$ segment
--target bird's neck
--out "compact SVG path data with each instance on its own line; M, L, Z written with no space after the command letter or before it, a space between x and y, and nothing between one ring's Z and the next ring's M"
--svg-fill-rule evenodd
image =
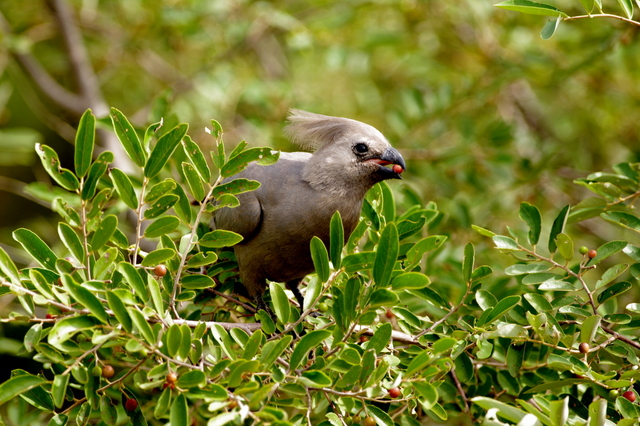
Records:
M304 167L302 177L312 188L318 191L322 191L336 197L348 197L358 199L362 199L373 184L362 178L362 176L354 176L348 172L353 169L349 165L345 167L344 161L336 161L329 157L319 157L313 156Z

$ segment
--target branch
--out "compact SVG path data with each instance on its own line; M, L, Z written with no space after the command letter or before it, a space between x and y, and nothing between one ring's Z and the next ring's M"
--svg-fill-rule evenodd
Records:
M640 22L631 19L616 15L604 13L599 14L583 15L576 16L572 16L561 18L565 21L567 21L588 18L609 18L621 20L625 22L629 23L633 25L640 26Z
M99 116L108 114L108 108L100 91L100 85L92 67L86 47L76 21L66 0L51 0L51 5L63 39L66 51L68 52L70 64L77 82L79 91L83 101L94 110L94 113Z

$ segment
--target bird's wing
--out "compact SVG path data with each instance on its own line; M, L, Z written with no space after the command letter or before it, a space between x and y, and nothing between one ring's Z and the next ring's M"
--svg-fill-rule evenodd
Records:
M240 202L239 206L235 208L223 208L215 212L214 219L216 229L222 229L235 232L243 236L245 242L251 239L258 231L262 222L262 206L254 191L237 195Z

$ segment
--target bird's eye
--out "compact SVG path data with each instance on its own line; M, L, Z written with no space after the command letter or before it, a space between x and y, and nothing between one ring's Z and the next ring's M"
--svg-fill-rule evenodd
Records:
M367 145L363 143L359 143L354 146L354 151L359 154L363 154L367 152L368 152L369 149Z

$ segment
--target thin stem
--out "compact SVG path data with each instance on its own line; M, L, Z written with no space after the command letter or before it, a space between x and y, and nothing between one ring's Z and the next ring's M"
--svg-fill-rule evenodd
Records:
M178 269L175 275L171 297L169 303L170 306L175 318L180 318L175 302L178 291L181 275L186 263L186 259L194 244L196 243L197 229L201 217L205 210L207 205L211 200L214 189L222 182L223 178L220 173L214 183L210 188L204 200L200 204L200 208L193 223L191 226L191 232L189 235L189 243L185 245L185 247L182 253L180 253L180 260Z
M147 186L149 182L148 178L144 177L142 184L140 196L138 206L135 212L137 216L136 231L135 240L135 244L132 256L132 262L134 266L138 266L137 260L140 247L140 241L142 237L141 233L142 227L143 215L143 211L145 192Z
M603 13L598 14L585 15L571 16L562 18L564 21L568 21L587 18L608 18L617 19L629 23L633 25L640 26L640 22L627 18L618 15Z
M519 249L535 257L540 260L545 261L552 264L553 266L564 270L566 273L579 280L584 290L588 294L589 301L595 314L597 314L597 307L594 299L593 294L589 289L581 274L573 272L570 268L555 261L551 258L547 258L539 254L533 250L528 249L519 244L518 245ZM581 271L587 269L581 266Z
M471 281L467 285L467 289L460 302L439 320L435 322L428 328L421 332L415 336L416 340L420 337L426 334L431 332L438 326L444 322L454 313L461 308L465 300L471 292Z

